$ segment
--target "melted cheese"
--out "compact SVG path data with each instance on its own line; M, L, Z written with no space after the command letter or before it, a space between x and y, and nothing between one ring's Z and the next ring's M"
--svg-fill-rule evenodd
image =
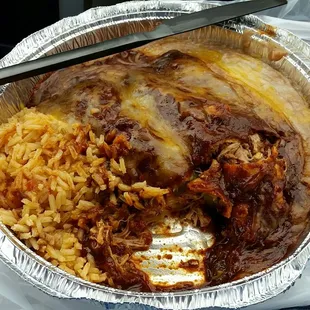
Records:
M122 91L122 102L120 115L127 117L139 122L142 127L147 128L154 138L150 142L155 149L158 156L158 164L161 169L171 173L184 174L188 168L188 159L190 156L189 150L184 140L178 134L176 128L173 127L171 123L164 119L157 108L155 98L146 87L141 85L142 81L137 80L137 81L131 83L130 87Z

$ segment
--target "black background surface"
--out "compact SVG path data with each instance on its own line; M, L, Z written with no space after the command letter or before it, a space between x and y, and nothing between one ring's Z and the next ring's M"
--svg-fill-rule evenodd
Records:
M74 0L0 0L0 58L7 54L12 48L24 38L34 32L54 23L60 19L60 15L59 10L61 2L66 4L70 9L65 11L67 15L71 15L70 11L74 12L74 14L80 13L84 10L97 6L106 6L124 2L124 0L83 0L83 10L77 9L78 6Z
M0 13L0 57L2 57L6 54L19 42L24 38L34 32L57 21L59 18L59 6L57 0L21 0L17 1L7 0L1 0Z
M60 19L59 9L60 5L58 0L1 0L0 11L0 58L7 54L12 48L24 38L34 32L54 23ZM94 6L105 5L111 5L124 1L116 0L84 0L84 10ZM67 2L74 6L74 1L62 0ZM77 11L72 8L72 11L76 12Z

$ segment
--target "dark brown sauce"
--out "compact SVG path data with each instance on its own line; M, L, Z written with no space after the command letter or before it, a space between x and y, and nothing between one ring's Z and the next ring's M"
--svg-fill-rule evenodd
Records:
M182 268L187 270L191 272L199 269L200 268L199 265L199 261L195 259L190 259L190 260L183 262L182 260L180 264L179 263L179 268Z
M171 260L173 257L173 255L171 254L164 254L163 257L165 259Z

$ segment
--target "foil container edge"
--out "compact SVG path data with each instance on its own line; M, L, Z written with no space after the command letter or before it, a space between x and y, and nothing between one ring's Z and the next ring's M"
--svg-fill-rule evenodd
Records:
M194 309L210 307L217 307L236 308L261 302L275 296L289 288L301 274L310 256L310 234L307 235L303 242L293 254L280 263L267 270L246 278L230 283L208 288L174 293L144 293L128 292L92 284L67 274L56 268L28 249L0 222L0 259L10 268L31 284L51 295L62 298L88 299L115 306L119 304L129 303L139 304L142 310L151 307L166 309ZM0 62L0 68L35 58L48 54L51 50L69 39L73 39L89 31L89 27L96 28L127 21L122 16L126 15L133 19L139 19L139 11L151 12L162 7L167 11L162 18L170 18L182 13L191 12L218 5L216 1L206 3L202 1L165 1L161 2L153 1L145 2L129 2L110 7L92 9L75 17L69 17L26 38L19 44L5 57ZM310 83L310 46L287 31L280 29L276 29L276 37L271 39L290 50L297 65L304 71L304 75ZM258 18L254 16L246 16L239 21L250 27L263 28L265 24ZM7 86L0 88L0 95L5 92ZM149 18L156 18L150 14Z

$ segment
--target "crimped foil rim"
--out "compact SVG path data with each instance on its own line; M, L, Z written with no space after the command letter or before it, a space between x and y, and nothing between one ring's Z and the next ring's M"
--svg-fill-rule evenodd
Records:
M0 223L0 259L23 278L40 289L54 296L62 298L75 298L90 299L106 303L136 303L166 309L184 308L191 309L214 306L218 307L235 308L260 302L270 298L286 290L301 274L310 255L310 233L296 251L290 256L278 264L267 270L237 281L217 286L181 292L165 293L145 293L125 291L90 283L68 274L53 266L30 250L9 231L4 225ZM0 68L28 60L37 58L64 41L89 31L90 24L94 27L101 27L116 17L115 12L120 16L127 14L132 15L139 20L139 11L148 12L160 7L164 7L172 13L184 13L214 6L216 2L203 3L202 1L165 1L161 2L153 1L124 3L109 7L91 9L75 17L69 17L26 38L14 48L15 49L0 61ZM296 62L306 73L310 82L310 47L292 34L280 29L276 31L278 35L287 38L282 42L276 42L283 45L296 54ZM253 16L249 16L242 19L250 24L255 22L264 25L261 20ZM302 53L294 50L294 46L288 43L296 39L302 47ZM304 65L307 60L308 65Z

